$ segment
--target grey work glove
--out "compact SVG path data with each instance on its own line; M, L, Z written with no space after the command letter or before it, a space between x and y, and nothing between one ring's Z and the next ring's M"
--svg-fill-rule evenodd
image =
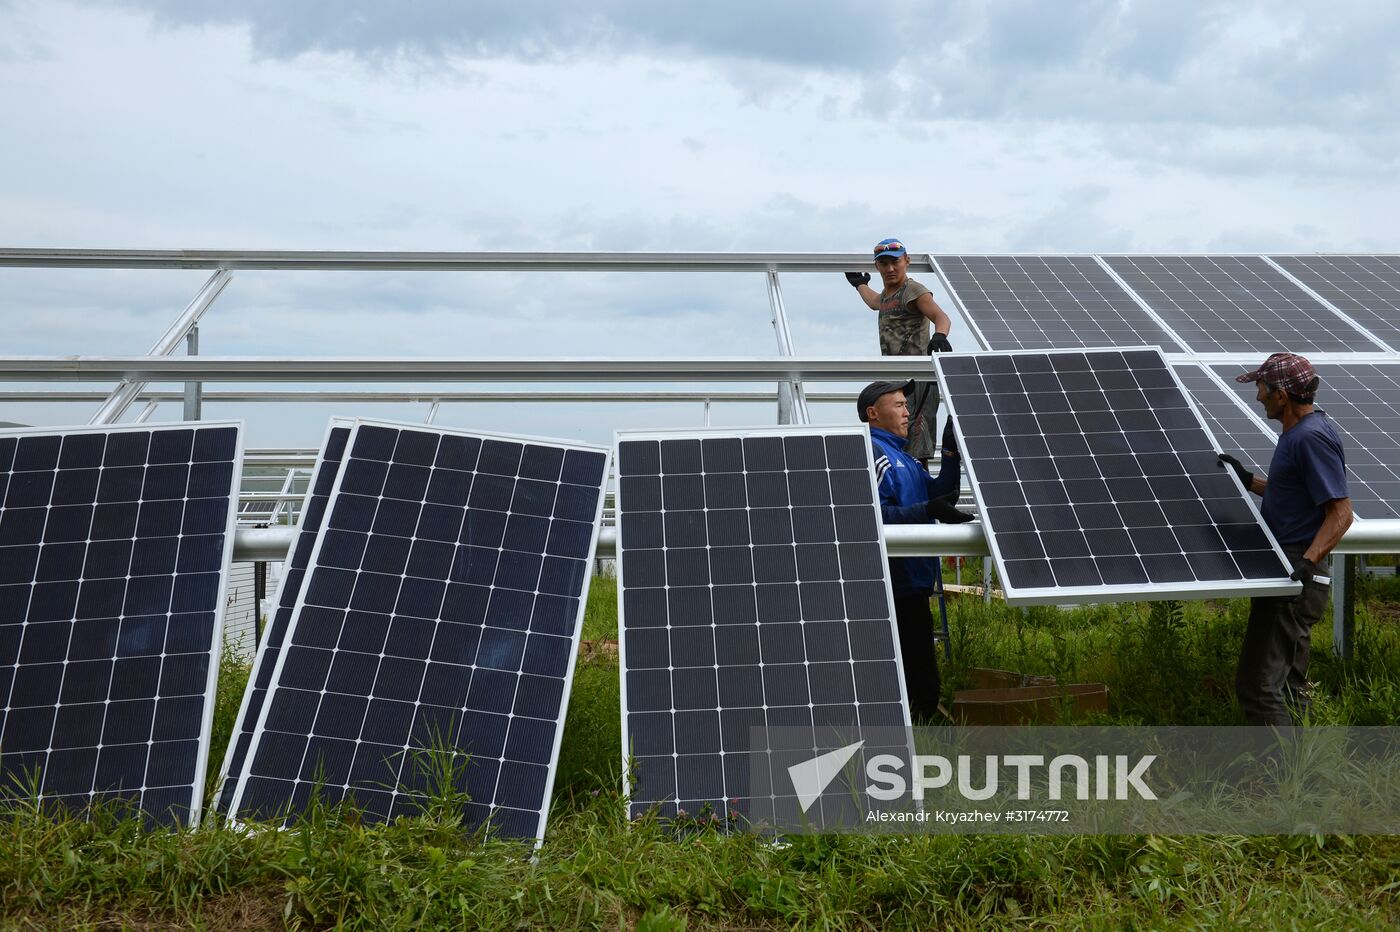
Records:
M1229 467L1235 472L1243 485L1246 491L1250 490L1254 478L1254 474L1245 468L1241 462L1233 456L1221 452L1218 456L1218 460L1221 464Z
M953 348L950 343L946 334L935 331L932 336L928 345L927 351L929 354L945 352L951 352Z
M871 279L870 273L866 272L848 272L844 273L848 283L857 288L861 285L868 285Z

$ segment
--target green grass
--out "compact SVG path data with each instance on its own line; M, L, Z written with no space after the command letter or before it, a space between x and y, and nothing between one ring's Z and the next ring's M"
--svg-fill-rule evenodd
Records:
M681 836L654 820L628 825L621 815L617 664L607 659L581 663L575 678L547 841L534 860L528 846L465 835L445 809L387 826L363 826L350 810L313 810L296 830L240 832L212 823L194 832L146 831L101 813L87 822L17 809L0 817L0 924L4 928L558 928L982 928L1012 925L1034 928L1278 927L1394 928L1400 919L1400 837L1208 837L810 836L775 846L757 837L696 830ZM944 670L948 690L963 684L971 666L993 666L1110 684L1110 722L1229 724L1241 721L1229 692L1245 603L1109 606L1021 611L961 598L951 605L956 654ZM1334 723L1400 722L1400 631L1392 603L1373 601L1357 611L1357 660L1346 666L1330 658L1329 632L1319 629L1315 649L1319 720ZM593 581L584 636L603 639L615 633L615 584L602 578ZM247 667L226 662L221 677L214 770L237 707ZM1225 686L1223 693L1201 683L1208 677Z

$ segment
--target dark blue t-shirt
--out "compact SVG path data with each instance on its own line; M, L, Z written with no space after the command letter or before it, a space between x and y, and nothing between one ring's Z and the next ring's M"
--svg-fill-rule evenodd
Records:
M1311 543L1324 519L1323 504L1331 500L1349 497L1345 473L1345 456L1341 440L1323 411L1316 409L1282 434L1272 457L1261 511L1266 523L1282 545L1305 547Z

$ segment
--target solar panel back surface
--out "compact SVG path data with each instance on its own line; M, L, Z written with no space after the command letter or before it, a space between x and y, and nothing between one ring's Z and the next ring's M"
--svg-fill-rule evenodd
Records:
M953 414L991 549L1009 602L1052 603L1294 592L1299 587L1287 579L1290 568L1235 476L1217 463L1215 445L1159 351L1143 349L937 355L933 357Z
M782 754L815 755L828 725L857 741L868 727L910 723L875 493L869 435L863 427L828 429L796 427L683 433L618 432L619 591L624 754L636 757L626 785L633 817L656 807L662 815L731 812L760 825L780 813L796 819L799 803L781 773ZM754 774L750 754L755 738L780 744L761 748L771 772ZM806 814L816 825L845 800L825 799Z
M198 821L209 742L241 457L240 424L206 422L180 425L0 431L0 737L0 794L25 793L30 775L37 773L40 796L78 810L92 802L114 801L136 807L149 821L187 825Z
M940 274L993 350L1068 348L1129 345L1158 345L1170 353L1182 350L1177 341L1134 300L1092 256L1042 256L952 255L935 257Z
M602 504L609 451L584 445L361 420L354 426L308 569L231 809L238 814L275 817L304 810L316 786L331 804L351 796L370 822L419 812L432 785L422 750L437 747L458 755L468 825L487 822L502 836L542 839Z
M1104 256L1106 263L1186 342L1192 352L1271 352L1285 347L1300 353L1328 351L1376 351L1379 347L1258 256Z

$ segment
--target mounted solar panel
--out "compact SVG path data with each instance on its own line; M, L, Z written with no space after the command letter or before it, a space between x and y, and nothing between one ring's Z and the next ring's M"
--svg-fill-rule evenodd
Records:
M274 603L276 608L263 633L223 763L216 806L226 813L232 801L238 775L242 772L248 750L292 615L310 557L323 522L326 506L337 477L352 422L347 419L332 418L311 476L297 530L296 540L290 552Z
M937 355L933 357L955 422L992 554L1009 603L1052 603L1296 593L1300 587L1287 578L1291 568L1233 473L1219 465L1214 442L1159 351L1142 349Z
M1301 353L1331 351L1376 351L1378 346L1319 302L1260 256L1104 256L1105 263L1195 352L1270 352L1285 348Z
M908 726L910 718L899 653L868 430L856 428L760 428L740 431L618 432L619 610L624 762L630 814L735 813L757 825L800 815L796 797L772 794L784 782L752 771L750 752L824 751L819 734L836 725L855 742L874 726ZM750 746L755 738L780 727L782 748ZM832 799L806 814L818 824Z
M1182 351L1171 335L1138 304L1092 256L1046 256L975 255L935 257L938 270L992 350L1105 347L1127 345L1158 345L1171 352Z
M1391 350L1400 351L1400 255L1296 255L1270 257L1274 262L1344 314L1388 344Z
M94 802L119 802L154 822L171 825L198 823L208 751L242 455L239 423L206 422L195 424L0 431L0 698L0 796L23 794L36 784L41 798L78 811Z
M1188 391L1195 406L1217 441L1219 451L1234 455L1252 472L1266 473L1278 438L1266 425L1242 405L1235 392L1220 383L1199 363L1187 363L1173 366L1178 379Z
M1326 413L1343 440L1346 459L1348 485L1356 515L1364 519L1400 519L1400 362L1373 363L1324 363L1314 366L1321 381L1316 404ZM1256 386L1252 383L1235 383L1234 376L1258 367L1259 359L1237 364L1213 366L1214 370L1236 390L1240 397L1255 405ZM1281 425L1271 420L1268 426L1276 433ZM1268 465L1266 461L1259 471L1267 476Z
M235 815L285 819L305 809L316 787L329 804L351 798L371 822L419 812L433 788L423 752L439 749L464 768L458 789L471 795L462 812L469 826L487 824L500 836L542 839L580 631L589 570L597 539L609 451L567 443L359 420L352 430L247 757L230 809Z

